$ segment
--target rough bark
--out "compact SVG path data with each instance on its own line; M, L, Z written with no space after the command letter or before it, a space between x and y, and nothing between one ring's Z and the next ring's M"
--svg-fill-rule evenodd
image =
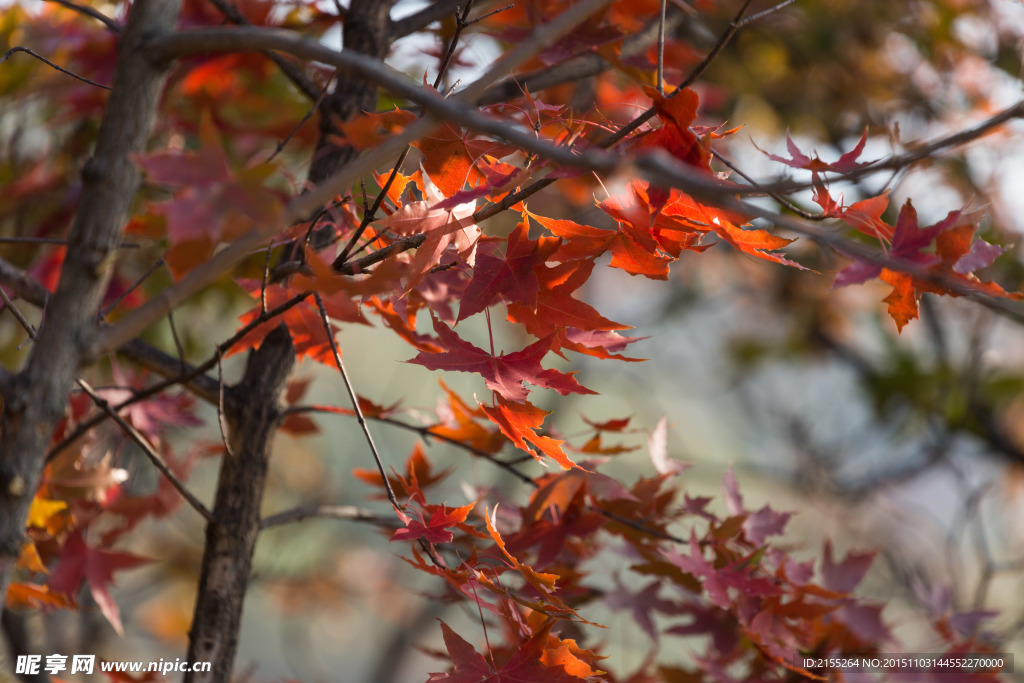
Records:
M181 0L136 0L120 38L118 62L110 96L97 139L95 153L82 170L83 186L80 204L69 233L69 244L57 291L51 299L27 363L5 388L0 445L0 594L5 596L23 540L28 509L39 483L45 456L56 421L63 415L69 391L97 328L97 310L112 271L118 243L139 183L139 175L131 157L145 148L166 74L165 66L147 58L146 41L174 29Z
M197 599L190 637L188 662L211 662L210 672L185 674L186 683L228 682L230 678L238 643L243 604L251 571L252 558L260 526L260 512L272 443L282 408L282 398L288 376L295 362L295 351L286 326L282 324L265 338L258 350L250 354L245 374L240 382L226 390L225 411L230 433L230 451L222 459L213 514L215 522L208 525Z
M319 135L308 177L309 183L316 185L326 179L354 157L356 151L351 146L334 144L329 137L338 133L336 123L347 121L362 112L375 110L378 96L377 85L352 71L346 71L339 74L333 91L326 96L320 106ZM343 45L346 50L352 50L380 60L385 58L390 47L390 11L393 0L352 0L350 9L346 15L343 34Z

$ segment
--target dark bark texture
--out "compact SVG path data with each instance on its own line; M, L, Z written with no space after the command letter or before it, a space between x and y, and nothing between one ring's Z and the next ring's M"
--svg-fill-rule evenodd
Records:
M67 256L56 292L50 299L45 318L36 335L27 365L4 386L0 464L0 595L6 595L23 541L27 515L45 463L45 458L56 422L64 413L70 389L97 328L97 311L112 272L117 249L139 182L139 173L131 157L145 149L166 74L165 66L147 58L146 41L174 29L180 9L180 0L137 0L131 9L118 45L119 57L111 91L92 158L84 165L81 200L69 233Z
M260 512L272 443L282 409L282 398L288 376L295 362L295 351L286 326L282 324L269 334L258 349L250 354L245 374L240 382L226 390L225 415L230 432L230 452L223 455L213 511L215 522L208 525L197 599L190 637L189 662L212 662L211 672L185 674L185 682L229 681L237 647L243 604L251 571L252 558L260 526Z

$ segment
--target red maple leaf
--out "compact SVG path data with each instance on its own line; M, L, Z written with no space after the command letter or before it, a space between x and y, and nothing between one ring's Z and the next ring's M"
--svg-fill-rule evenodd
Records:
M941 221L929 227L919 227L916 211L909 200L901 209L895 228L887 228L893 239L889 250L889 258L934 275L935 279L913 275L870 260L854 258L854 263L837 273L834 286L842 286L861 283L876 277L892 286L892 290L883 300L888 306L888 312L900 331L909 321L918 317L918 302L922 293L951 294L951 289L943 280L953 281L984 292L993 296L1021 298L1021 294L1005 292L997 283L979 281L972 270L990 265L1004 249L973 237L977 229L978 213L966 214L960 211L952 211ZM923 251L930 246L935 246L934 251Z
M443 254L452 246L460 259L472 266L474 262L477 244L482 231L471 221L476 202L467 202L451 208L441 208L445 198L444 189L436 186L426 172L421 175L424 199L403 205L398 211L377 221L375 225L378 230L387 228L402 236L425 234L425 240L416 250L409 267L411 272L406 287L406 292L417 286L430 269L439 264Z
M406 500L411 499L421 502L425 502L424 489L446 478L451 473L452 467L435 473L433 466L420 444L416 442L412 452L406 460L404 474L394 473L388 476L388 481L395 495L400 499ZM354 468L351 473L358 479L373 486L383 488L383 480L379 472L375 469ZM387 496L381 495L376 497L383 499Z
M390 541L406 540L410 541L422 538L431 543L450 543L453 539L453 534L447 528L461 525L475 505L475 502L465 506L454 508L449 508L444 505L424 505L422 510L414 509L420 519L416 519L400 511L395 512L406 526L394 532ZM424 513L429 513L428 520Z
M508 320L523 324L527 331L541 339L564 329L574 328L584 332L625 330L631 327L607 319L590 305L571 296L578 289L587 281L594 267L594 260L571 260L553 267L541 267L536 270L540 287L536 307L532 308L513 303L508 306Z
M195 151L177 151L163 152L141 157L137 160L151 181L175 189L175 199L170 202L152 205L153 212L164 216L170 246L165 259L175 276L180 277L208 258L217 244L238 236L255 222L273 221L283 205L278 194L269 190L264 183L276 169L271 164L262 164L232 172L209 114L204 114L199 129L200 148Z
M543 461L537 451L553 458L564 470L579 466L572 462L561 448L562 441L538 434L535 431L541 426L548 412L541 409L527 402L521 403L509 402L499 396L494 407L480 405L483 411L516 446L534 456L539 461ZM527 444L532 444L536 449L532 448Z
M867 138L867 130L866 128L857 144L851 151L844 154L835 162L827 163L820 159L817 154L812 158L801 152L792 139L788 130L786 134L787 148L792 158L786 158L766 152L758 147L760 151L773 160L794 168L813 171L816 175L820 172L826 172L847 173L874 164L875 160L864 162L856 162L857 159L863 151Z
M539 363L551 347L551 336L541 339L520 351L508 354L494 355L461 339L451 328L435 319L433 325L441 343L447 350L442 353L422 352L409 362L419 364L431 370L444 370L476 373L481 375L489 388L510 400L520 402L525 401L529 391L523 386L524 382L555 390L564 395L571 393L596 393L578 384L572 375L553 369L544 369Z
M558 261L565 261L594 258L608 251L612 254L611 267L619 268L633 275L643 275L652 279L667 279L670 258L657 253L657 245L652 238L649 228L640 228L631 222L620 223L620 230L608 230L579 224L569 220L555 220L524 211L524 214L531 217L555 235L566 239L552 258ZM599 205L613 216L626 221L627 208L621 207L613 200L609 199ZM649 215L644 211L643 221L649 222Z
M69 536L62 549L59 562L48 578L47 584L52 591L66 596L73 601L83 582L88 581L91 594L102 612L118 634L123 634L123 629L118 608L108 590L113 583L114 572L135 567L152 560L127 553L108 551L89 547L85 542L82 529L78 528Z
M546 666L540 661L547 638L547 632L543 631L533 636L520 646L502 666L495 667L470 644L441 621L441 626L446 647L454 665L454 670L449 673L432 673L427 683L578 683L583 679L567 673L563 665Z
M505 253L501 254L495 246L490 244L482 245L478 250L473 276L463 294L459 311L458 322L485 309L499 297L531 308L535 306L540 286L534 269L545 262L558 248L561 241L556 238L545 237L530 241L525 223L520 223L508 237Z

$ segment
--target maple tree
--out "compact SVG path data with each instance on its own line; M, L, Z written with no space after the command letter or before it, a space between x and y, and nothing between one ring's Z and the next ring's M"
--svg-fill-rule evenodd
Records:
M611 319L586 297L586 285L605 268L656 282L723 251L730 267L793 272L842 288L878 280L891 324L900 332L919 318L924 295L963 297L1019 321L1022 295L985 272L1006 251L980 211L960 206L934 222L917 218L929 194L894 202L891 186L868 190L863 181L938 160L943 151L997 132L1024 112L1020 103L933 140L873 160L867 151L886 131L846 130L831 163L785 135L786 156L764 149L766 160L804 175L759 181L730 158L745 121L726 121L713 75L736 58L726 49L746 31L795 11L788 3L681 3L539 0L512 4L438 1L395 20L391 1L355 0L345 6L253 0L139 0L115 4L58 2L35 12L14 5L0 23L9 50L0 64L0 88L24 102L17 126L46 110L45 144L11 141L0 219L15 248L0 263L0 289L9 325L0 385L4 408L0 449L0 581L8 612L84 609L91 602L118 633L124 622L110 588L127 570L162 560L123 549L140 530L186 507L207 529L188 626L188 662L212 662L212 671L185 674L188 681L231 681L257 540L268 529L320 516L383 526L384 543L427 580L438 601L463 605L478 621L475 631L441 620L433 681L846 680L840 671L804 666L799 658L887 652L898 646L880 606L855 595L875 553L823 548L820 561L797 559L780 541L792 514L769 507L748 508L730 471L722 481L724 511L684 491L686 465L669 456L665 421L655 417L588 420L577 435L554 425L552 398L600 393L599 375L572 367L572 359L636 362L631 325ZM390 514L349 505L306 504L266 516L275 433L309 438L333 415L358 423L368 464L351 472L368 497L390 503ZM354 385L345 364L408 362L420 379L441 370L437 406L429 415ZM997 650L977 625L985 616L941 604L929 615L936 652L983 653ZM451 502L455 467L441 469L429 449L439 443L518 482L518 492L467 484L465 505ZM599 611L627 611L651 647L631 670L609 654ZM345 405L302 403L309 382L291 377L299 360L328 367L351 401ZM390 331L411 349L403 358L360 358L345 336L355 325ZM631 440L647 429L651 471L630 483L601 472L607 460L636 450ZM391 49L409 35L429 40L430 66L409 76L389 64ZM400 460L376 446L377 428L416 433L410 456ZM232 332L203 318L202 305L246 301ZM213 458L220 462L212 503L197 492L189 474ZM469 36L484 36L503 53L488 65L466 49ZM663 657L669 637L692 645L687 662ZM180 438L208 416L220 438ZM457 372L481 379L468 391L453 390ZM247 360L234 382L224 365L243 352ZM687 21L715 36L706 46L683 27ZM474 66L462 84L449 71ZM340 30L344 48L328 46Z

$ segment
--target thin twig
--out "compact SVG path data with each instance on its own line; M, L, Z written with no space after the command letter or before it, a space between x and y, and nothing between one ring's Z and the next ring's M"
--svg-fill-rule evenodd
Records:
M373 524L380 527L393 529L398 526L393 516L383 517L370 510L353 506L329 505L318 505L295 508L271 515L262 519L260 523L260 530L298 522L313 518L320 518L339 519Z
M182 371L184 371L186 366L185 355L185 351L178 334L173 315L173 311L168 313L168 321L174 344L177 351L179 361L182 367Z
M467 19L475 0L467 0L467 1L460 14L456 11L455 15L456 19L456 28L454 34L442 59L438 69L438 73L434 81L433 86L435 90L439 90L443 81L444 76L447 72L456 52L461 34L468 25Z
M523 483L534 487L538 486L531 477L515 469L516 462L505 461L497 458L491 453L477 448L452 437L434 433L431 429L440 425L431 425L427 426L411 424L391 417L377 416L367 416L368 419L418 434L424 441L439 440L457 447L476 457L483 459L507 471ZM311 412L321 412L336 415L340 413L312 405L295 405L285 409L284 415ZM532 456L527 456L527 460L533 460Z
M688 75L668 97L672 97L697 81L704 73L740 28L742 24L742 20L753 0L745 0L739 11L713 47L700 63L694 67ZM605 149L609 148L636 130L655 115L656 110L652 107L625 126L599 142L599 146Z
M795 0L785 0L776 5L761 12L749 16L743 19L740 23L741 28L749 24L757 21L763 18L781 10L795 2Z
M467 26L475 24L485 20L490 17L513 8L516 3L509 3L509 4L486 13L472 19L467 22Z
M102 410L124 430L128 435L143 451L153 464L186 501L210 523L216 522L213 515L184 485L177 477L164 460L149 442L147 438L119 415L109 404L106 400L97 394L85 380L78 378L76 382L98 407Z
M665 38L665 26L666 18L667 0L661 0L658 27L657 52L657 62L656 85L658 92L664 95L664 60Z
M713 48L668 97L672 97L696 81L706 70L739 29L743 18L752 0L746 0L726 30L719 38ZM504 211L555 182L556 178L542 178L508 195L499 202L483 207L472 216L473 222L478 223ZM614 133L607 135L596 144L599 149L608 149L626 137L652 118L656 112L655 108L651 107Z
M36 336L36 331L34 327L24 316L17 307L11 300L4 289L0 286L0 296L6 307L12 314L27 333L31 340L35 340Z
M141 275L123 292L111 303L101 310L100 317L104 318L122 302L126 298L133 292L158 268L166 263L162 257L155 262Z
M218 381L217 421L221 437L226 453L230 457L235 457L228 435L229 430L224 408L224 398L225 396L223 374L222 359L219 354L217 358Z
M712 156L742 178L752 187L760 189L765 195L774 199L783 206L806 220L819 221L832 217L824 213L814 213L803 210L785 197L778 193L772 192L764 188L755 180L717 151L712 149L711 154Z
M75 3L68 0L43 0L45 1L57 4L97 20L104 24L110 30L115 33L120 33L122 27L115 21L93 8Z
M335 75L338 73L336 69L334 73L330 78L326 80L325 84L319 91L313 104L283 139L277 142L275 150L266 161L270 163L277 155L281 153L286 145L319 108Z
M460 6L461 0L438 0L416 13L392 23L390 35L397 39L421 30L430 24L440 20L449 15Z
M16 46L6 51L0 58L0 65L15 53L20 52L25 53L43 62L49 66L80 81L107 90L111 90L110 86L98 83L75 73L54 63L30 49L20 46Z
M389 481L380 456L360 407L357 395L353 388L342 359L341 354L334 339L334 335L330 326L330 320L319 293L314 293L314 299L317 305L324 328L334 356L335 363L342 377L353 406L357 420L363 432L372 454L380 475L389 500L396 511L402 512L403 508L398 502Z
M163 380L136 393L113 408L118 411L149 398L168 388L179 384L185 385L214 367L219 363L224 353L256 328L299 304L309 296L312 292L302 292L272 309L261 314L239 329L228 339L218 344L210 358L185 372ZM101 422L106 418L100 414L80 424L49 451L47 455L47 463L51 460L65 447L87 431ZM217 383L218 390L199 394L203 398L215 405L219 402L218 395L221 383Z

